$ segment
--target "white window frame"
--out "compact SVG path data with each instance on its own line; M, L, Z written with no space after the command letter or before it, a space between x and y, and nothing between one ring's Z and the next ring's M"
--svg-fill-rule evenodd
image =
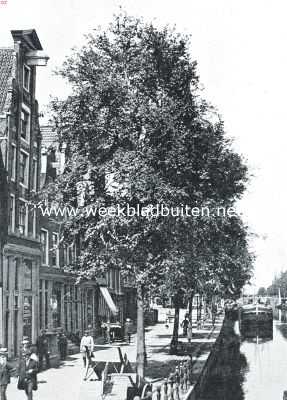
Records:
M10 214L9 223L11 217L12 223L10 227L12 233L16 232L15 231L15 224L16 220L15 209L16 211L15 204L15 195L11 193L10 196L10 205L9 212L11 213L12 210L12 219ZM12 208L11 206L12 204Z
M41 228L40 239L42 239L42 232L45 232L46 234L47 241L46 242L45 257L46 255L46 263L44 263L44 258L43 261L43 265L44 265L48 266L49 264L49 231L43 228ZM42 240L41 242L41 247L42 245Z
M28 92L30 92L31 74L31 68L25 64L23 66L23 88ZM25 68L28 72L28 87L25 86Z
M19 204L20 202L25 204L25 220L24 233L21 232L22 235L27 236L28 236L28 213L27 200L26 200L23 198L19 198ZM19 228L20 214L19 212L20 208L19 206L18 209L18 230ZM20 206L20 204L18 205Z
M17 149L16 145L12 143L11 148L11 154L14 156L10 158L12 163L11 168L11 181L15 182L16 178L16 165L17 153Z
M29 115L28 122L28 128L27 137L25 138L22 137L22 127L21 127L21 131L20 133L21 137L22 138L20 139L29 144L30 140L31 132L31 111L29 107L28 107L23 103L22 102L21 111L21 124L22 126L22 112L23 112Z
M57 242L56 247L53 247L53 251L54 249L56 253L56 265L52 265L53 267L57 267L58 269L59 265L59 233L55 232L52 232L52 244L54 244L53 241L53 236L54 234L57 238Z
M26 173L24 177L24 182L20 182L20 185L26 188L28 188L29 184L29 153L26 151L22 149L20 149L20 156L21 158L21 153L25 154L27 157ZM20 158L19 160L19 176L20 174Z

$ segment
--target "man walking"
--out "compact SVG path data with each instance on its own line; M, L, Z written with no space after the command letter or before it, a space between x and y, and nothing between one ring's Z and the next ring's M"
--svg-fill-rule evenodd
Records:
M89 333L86 329L84 332L84 335L81 340L80 347L80 351L82 354L84 366L86 368L87 358L89 363L91 356L92 358L92 353L94 349L94 344L93 337L89 335Z
M185 315L185 317L181 324L181 326L183 329L183 336L187 336L187 332L189 323L188 315Z
M46 369L48 369L50 368L50 364L48 346L48 339L46 335L46 331L44 330L42 330L40 335L37 340L36 344L37 348L37 352L39 357L39 370L42 370L43 366L43 359L45 356L46 365Z
M18 386L17 386L19 390L25 390L26 395L28 400L33 400L33 391L37 390L37 378L38 366L37 357L31 348L26 348L23 352L22 358L20 359L18 367L18 374L19 378L18 382Z

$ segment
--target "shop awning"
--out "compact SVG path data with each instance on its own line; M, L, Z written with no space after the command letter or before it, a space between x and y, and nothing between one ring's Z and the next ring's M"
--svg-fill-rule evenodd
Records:
M107 304L110 310L113 314L118 314L119 311L112 298L107 287L103 286L101 286L100 289L101 293Z

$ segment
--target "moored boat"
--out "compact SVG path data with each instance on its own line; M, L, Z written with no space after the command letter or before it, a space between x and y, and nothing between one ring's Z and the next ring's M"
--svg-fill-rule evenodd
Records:
M239 316L240 330L246 326L253 325L261 325L272 326L273 320L273 311L271 306L258 303L254 304L249 304L241 307L239 311Z

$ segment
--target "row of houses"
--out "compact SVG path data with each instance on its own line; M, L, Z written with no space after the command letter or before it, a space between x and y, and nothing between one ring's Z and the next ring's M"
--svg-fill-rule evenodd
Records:
M132 287L122 282L119 270L110 268L105 276L93 281L92 280L76 285L76 277L67 268L74 260L79 249L76 245L62 246L59 241L60 221L43 216L39 210L29 207L29 202L45 185L50 179L54 179L63 169L65 158L64 150L59 148L55 134L50 126L40 126L39 119L38 103L35 97L37 68L47 65L48 60L35 30L11 30L14 43L14 48L0 48L0 279L0 344L8 348L10 356L17 356L23 336L28 336L34 343L40 330L45 328L51 336L60 327L66 331L81 334L84 329L93 329L95 335L101 335L102 322L109 321L122 324L127 317L135 319L135 297Z

